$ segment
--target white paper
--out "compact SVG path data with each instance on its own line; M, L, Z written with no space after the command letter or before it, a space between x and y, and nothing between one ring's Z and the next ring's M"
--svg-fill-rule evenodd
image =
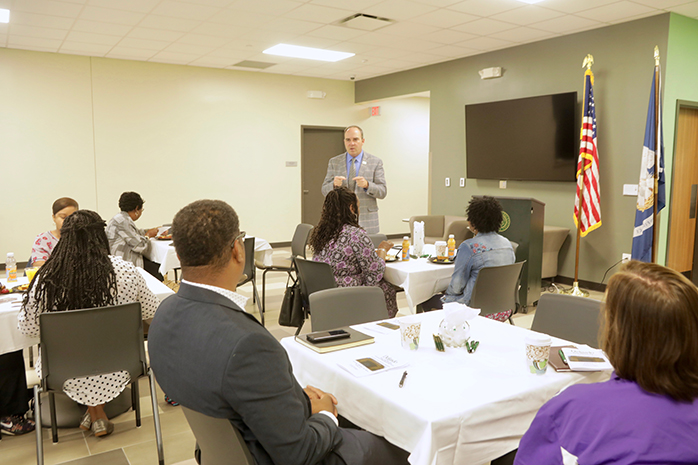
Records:
M171 227L172 226L162 226L158 228L158 231L157 236L160 236L168 232Z
M562 348L562 351L567 361L569 366L572 371L597 371L614 370L605 353L599 349L584 349ZM578 358L591 358L602 359L602 361L579 361L573 359Z
M395 332L395 331L399 332L399 325L396 319L395 319L366 323L363 324L350 326L353 329L365 333L369 332L369 335L373 335L373 333L380 334L391 334ZM397 326L394 328L389 328L380 324L391 324Z
M357 377L363 377L388 371L397 368L403 367L408 365L406 360L392 354L387 354L379 356L370 356L338 364L342 368Z

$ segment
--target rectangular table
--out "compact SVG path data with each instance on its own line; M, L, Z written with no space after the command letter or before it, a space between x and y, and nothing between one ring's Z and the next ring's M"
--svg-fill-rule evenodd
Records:
M20 310L20 306L12 303L22 300L25 294L0 294L0 354L12 352L39 344L39 338L27 337L18 330L18 315ZM141 268L137 268L140 273L144 278L148 287L158 298L161 301L168 296L175 293L168 287ZM27 277L18 277L17 283L11 283L11 287L20 284L24 284L28 282ZM7 285L5 278L0 280L3 285Z
M436 333L443 316L442 310L422 314L421 344L418 351L408 351L400 348L399 329L390 334L376 335L376 344L320 355L288 337L281 341L289 355L296 377L301 385L313 385L335 395L339 399L338 412L359 426L386 439L411 453L409 460L412 465L478 464L487 462L514 450L540 407L560 390L572 384L597 382L608 379L611 373L558 373L551 369L543 376L529 374L525 362L524 339L529 330L480 317L471 322L473 338L481 342L475 354L468 354L465 349L446 348L446 353L436 352L431 334ZM409 360L408 375L403 389L397 387L404 369L398 369L358 379L337 365L341 362L390 353L401 355ZM553 337L555 343L565 343Z
M148 251L143 255L147 258L152 261L160 264L159 271L164 276L168 271L181 268L181 265L176 253L172 240L159 240L151 238L151 245ZM268 265L272 265L272 248L266 239L255 237L255 260L262 262Z

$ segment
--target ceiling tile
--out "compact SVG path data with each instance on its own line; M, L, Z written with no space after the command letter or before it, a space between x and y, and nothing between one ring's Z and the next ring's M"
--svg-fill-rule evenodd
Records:
M652 11L651 8L628 1L621 1L616 3L605 6L587 10L577 13L578 16L602 22L609 22L648 13Z
M490 37L478 37L478 38L462 42L456 45L483 51L500 49L506 47L511 46L512 42L494 38Z
M234 0L181 0L187 3L191 3L210 6L215 7L223 8L231 6L234 2Z
M219 12L221 8L212 7L190 3L179 2L172 0L163 0L158 6L153 9L152 13L155 14L170 17L192 20L204 21L210 18Z
M482 18L453 28L455 30L472 34L481 35L486 35L510 29L516 28L518 25L486 18Z
M204 46L213 47L217 48L225 44L230 41L230 39L208 35L188 33L182 36L177 42L185 44L197 45Z
M616 24L628 21L632 21L647 17L654 16L665 13L664 11L652 9L652 10L642 14L630 17L625 17L620 19L609 21L610 24Z
M649 7L660 9L667 9L671 7L678 6L683 4L696 3L696 0L631 0L635 3L642 4Z
M224 58L229 60L233 63L237 61L241 61L245 59L248 59L252 52L248 52L237 50L228 49L222 48L218 48L207 55L210 56L220 58Z
M563 13L549 9L542 8L534 5L527 5L523 7L491 16L491 19L522 25L527 25L533 23L555 18L563 15Z
M457 3L461 2L463 0L413 0L419 3L423 3L428 5L435 6L440 8L444 8Z
M63 17L76 18L80 12L83 6L79 4L66 3L49 0L22 0L13 2L12 10Z
M301 6L302 3L296 1L286 0L236 0L229 7L236 10L269 14L279 16Z
M177 42L170 45L164 49L164 51L202 56L208 54L218 48L207 46L186 44Z
M263 43L267 44L265 48L280 43L287 43L293 40L298 34L269 30L264 30L258 29L246 34L241 38L248 39L251 41Z
M268 42L264 42L252 41L245 37L241 37L243 38L233 39L221 48L244 51L248 53L261 53L265 49L269 47Z
M395 70L399 70L408 68L414 66L415 62L397 59L393 59L391 60L381 61L380 66L390 69Z
M451 10L444 9L440 9L416 17L411 19L412 22L426 24L442 28L448 28L479 19L479 17L477 16Z
M331 25L326 25L309 32L308 35L313 36L331 39L342 40L348 40L365 34L368 32L350 28Z
M381 32L372 32L374 33L367 34L354 38L351 42L367 44L368 45L372 45L376 47L391 46L395 43L401 40L395 36L379 33Z
M428 25L410 22L411 21L405 21L403 22L397 22L381 29L381 33L409 37L418 37L438 31L440 28Z
M125 47L117 45L105 56L109 58L114 58L136 60L147 60L157 53L157 51L140 48L135 48Z
M339 51L345 51L340 49L342 48L336 46L341 42L336 40L315 37L305 36L297 36L291 40L293 46L294 45L326 49L331 49Z
M246 28L237 26L233 26L221 23L208 22L204 22L192 30L191 33L208 34L230 39L237 38L244 34L252 31L252 28Z
M171 31L160 29L155 29L137 26L128 33L128 38L140 39L155 40L165 41L169 43L177 40L185 34L181 32Z
M521 27L513 29L489 35L489 37L505 40L517 43L526 43L535 41L554 36L554 34L550 32L535 29L526 27Z
M64 41L59 51L61 53L76 53L103 56L111 50L112 46L100 44L68 41Z
M9 31L9 24L1 23L0 24L0 34L6 35Z
M358 55L365 53L368 51L374 50L377 48L371 44L359 43L351 41L346 41L338 44L337 43L337 47L342 47L342 50L349 52L354 53Z
M0 34L0 47L6 47L7 41L7 34Z
M400 21L409 19L429 13L436 10L436 7L407 0L387 0L366 9L362 12L377 16Z
M379 3L383 2L385 0L353 0L350 2L350 6L347 6L347 2L340 0L312 0L307 3L319 5L334 7L340 7L350 9L352 9L356 12L364 12L364 10L370 7Z
M475 38L478 36L476 35L463 32L456 31L451 29L444 29L431 34L420 37L423 39L443 44L451 44Z
M113 46L117 44L121 40L121 37L117 36L101 34L88 33L75 31L71 31L66 38L67 41L88 43L92 43L96 44Z
M364 56L387 59L405 59L412 55L410 52L405 50L400 50L392 48L382 47L384 48L375 48L362 54ZM376 61L369 58L369 61Z
M315 77L319 77L324 78L332 74L337 74L333 71L335 70L316 68L312 68L301 72L295 73L300 76Z
M250 27L259 27L269 22L274 19L274 16L252 12L246 12L230 10L223 10L210 19L210 22L228 24L233 26Z
M147 15L138 25L142 27L167 30L181 32L189 32L200 24L200 21L154 15Z
M158 53L147 61L156 62L176 64L186 64L194 60L199 58L199 56L194 54L177 53L173 52L164 51Z
M455 46L451 45L446 45L448 46L444 46L429 50L430 54L454 58L458 58L472 55L476 54L481 53L481 51L473 48L468 48Z
M130 37L126 37L118 43L118 47L124 49L122 48L142 49L154 51L158 51L163 50L172 43L168 41L163 41L148 39L142 39Z
M321 27L321 25L315 22L306 21L288 18L276 18L261 26L264 29L269 29L283 32L287 32L297 34L305 34Z
M75 21L74 18L44 15L20 11L11 11L11 23L14 25L21 25L59 29L70 29Z
M62 29L53 29L21 25L9 24L9 33L13 36L24 36L41 38L52 39L57 39L61 40L65 38L68 33L68 30Z
M92 6L116 9L135 12L146 13L150 12L162 0L120 0L116 1L112 0L88 0L87 4Z
M572 32L595 27L601 26L604 24L574 15L567 15L562 17L538 23L532 25L533 28L539 29L560 34L568 34Z
M326 24L341 20L356 13L353 9L341 9L309 4L305 4L284 14L285 17Z
M265 73L279 74L283 74L292 75L305 70L310 69L306 66L301 66L282 63L282 64L275 65L265 69L260 70Z
M36 47L42 51L50 50L53 51L57 51L63 41L56 39L43 38L24 36L20 36L10 35L8 38L8 46L15 48L16 45L17 48Z
M117 24L107 23L80 19L75 22L72 28L73 31L107 34L108 35L115 35L124 36L134 29L132 26Z
M619 0L586 0L582 1L578 0L545 0L537 5L570 14L614 3Z
M470 14L485 17L522 7L525 5L517 0L467 0L450 6L447 8Z
M689 4L669 8L669 10L689 17L698 17L698 3L694 2Z
M139 23L145 16L145 14L141 13L96 7L88 5L85 6L80 15L80 19L111 23L129 25L133 26Z
M224 68L233 64L236 62L228 58L208 55L195 60L189 64L200 66L206 66Z

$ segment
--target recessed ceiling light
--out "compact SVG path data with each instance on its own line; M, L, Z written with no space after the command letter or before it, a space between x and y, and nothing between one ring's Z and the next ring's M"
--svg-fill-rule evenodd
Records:
M356 55L353 53L333 51L308 47L285 44L279 44L263 51L264 54L283 56L295 58L300 58L332 62L339 61Z
M6 9L0 9L0 23L9 23L10 15L10 10Z

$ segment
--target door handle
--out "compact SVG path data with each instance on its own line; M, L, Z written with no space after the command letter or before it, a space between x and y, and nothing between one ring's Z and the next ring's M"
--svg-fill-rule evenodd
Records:
M698 194L698 184L693 184L691 187L691 197L690 204L689 219L695 219L696 217L696 206Z
M309 190L303 190L303 194L308 194L309 192Z

